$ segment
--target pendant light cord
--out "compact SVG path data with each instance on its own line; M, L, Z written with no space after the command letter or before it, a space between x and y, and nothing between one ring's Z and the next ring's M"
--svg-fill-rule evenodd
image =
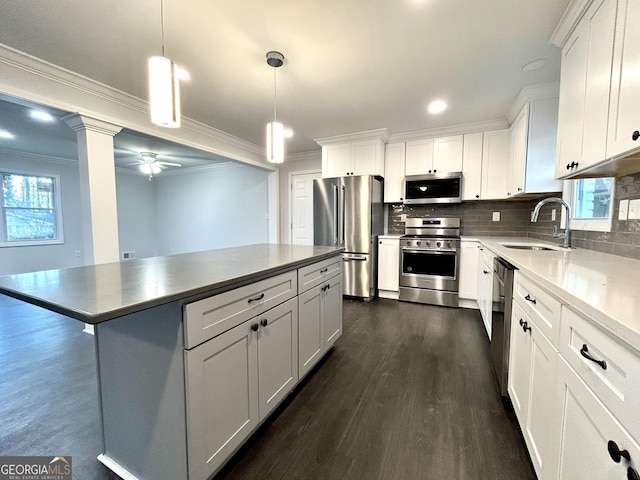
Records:
M277 68L274 68L274 117L274 122L278 121L277 120L277 91L276 74Z
M163 0L161 0L161 32L162 52L162 57L166 56L165 55L164 36L164 17Z

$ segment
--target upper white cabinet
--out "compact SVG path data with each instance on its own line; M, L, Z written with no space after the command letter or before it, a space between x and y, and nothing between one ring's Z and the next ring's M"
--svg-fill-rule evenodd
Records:
M478 133L464 134L463 162L462 167L463 176L462 183L462 201L481 200L482 173L483 151L483 132Z
M507 129L484 132L483 141L482 177L481 194L481 199L485 200L490 199L502 199L507 198L509 174L509 165L511 145L511 131Z
M507 195L511 197L524 194L535 193L558 192L562 190L562 182L554 179L558 107L558 98L547 98L537 100L527 101L511 125L511 157L509 182Z
M568 8L578 10L580 5L587 3L586 11L573 26L569 21L578 15L565 14L566 21L559 24L552 38L553 43L562 48L562 59L558 140L558 151L555 174L559 178L599 176L618 176L640 171L640 163L629 157L640 150L640 124L637 118L640 101L640 0L594 0L583 2L571 2Z
M407 142L405 150L405 175L420 175L428 173L432 173L433 165L433 151L434 139L429 139Z
M405 157L406 147L405 143L395 143L386 145L386 152L384 182L384 203L399 203L403 201L403 181L405 173Z
M385 143L389 136L387 128L365 132L324 138L314 140L322 147L322 176L326 178L356 175L373 175L384 176L385 162Z
M405 175L421 175L431 173L438 173L459 172L462 170L463 148L463 135L450 136L406 142Z

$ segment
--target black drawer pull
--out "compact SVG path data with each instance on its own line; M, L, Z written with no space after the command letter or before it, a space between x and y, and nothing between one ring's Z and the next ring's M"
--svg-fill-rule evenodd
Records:
M528 322L527 322L522 319L520 319L519 323L525 333L528 331L531 331L531 327L528 326Z
M640 136L640 131L636 130L637 131L634 131L632 135L632 139L633 141L637 141Z
M320 273L323 274L328 272L328 268L325 268L321 270L320 269Z
M631 467L629 467L627 473L627 479L630 480L640 480L640 476L636 470Z
M263 292L260 296L253 298L248 299L248 303L251 303L255 301L259 301L263 299L265 296L265 294Z
M259 326L257 323L252 325L251 326L252 331L257 332L259 328Z
M628 461L631 460L629 452L626 450L620 450L618 446L615 441L609 440L607 445L608 451L612 460L616 463L620 463L621 459L624 458Z
M524 298L526 300L534 304L534 306L537 302L536 299L532 298L528 293Z
M588 352L588 348L586 344L583 344L583 345L580 351L581 355L585 358L599 365L603 370L607 370L607 365L605 360L597 360L591 356Z
M263 319L260 321L260 325L263 327L266 327L268 325L268 321L267 319Z

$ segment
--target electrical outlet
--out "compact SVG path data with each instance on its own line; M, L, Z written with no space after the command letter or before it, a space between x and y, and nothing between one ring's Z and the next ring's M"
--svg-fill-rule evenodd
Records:
M81 252L80 250L76 250L74 253L75 257L78 258L81 256Z
M407 215L405 214L401 214L400 219L402 222L406 222Z
M619 203L619 214L618 219L621 220L627 220L628 216L629 208L629 200L627 199L625 200L621 200Z
M556 209L552 209L551 214L551 219L552 221L556 221Z
M123 259L126 260L137 258L136 257L135 251L126 251L124 252L123 253Z
M628 218L629 220L636 219L640 219L640 199L636 199L634 200L630 200L629 205L628 214Z
M492 221L497 222L501 221L500 220L500 213L499 211L497 212L493 212L492 219Z

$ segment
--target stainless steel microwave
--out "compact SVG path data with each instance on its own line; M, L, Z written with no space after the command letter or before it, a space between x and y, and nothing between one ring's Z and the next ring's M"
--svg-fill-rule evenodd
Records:
M404 191L403 204L410 204L461 203L462 188L462 172L449 172L410 176L406 176L404 180Z

